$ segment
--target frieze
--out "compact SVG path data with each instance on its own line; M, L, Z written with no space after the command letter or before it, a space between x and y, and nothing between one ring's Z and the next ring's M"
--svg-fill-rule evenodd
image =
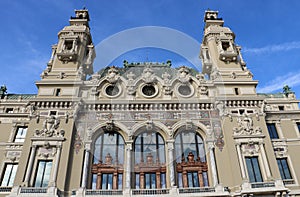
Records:
M209 111L205 111L185 112L181 111L181 112L168 111L156 112L139 112L131 111L117 112L112 111L108 112L93 112L81 113L80 119L79 122L90 122L107 120L108 115L112 115L114 121L115 120L122 121L139 120L144 121L142 120L147 120L149 115L153 120L165 120L176 119L174 120L183 119L209 119L210 115Z

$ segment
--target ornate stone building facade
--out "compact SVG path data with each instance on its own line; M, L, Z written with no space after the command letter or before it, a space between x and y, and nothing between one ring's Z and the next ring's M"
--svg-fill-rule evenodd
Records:
M39 92L35 95L7 94L4 86L0 90L0 113L0 176L1 180L0 195L12 197L23 196L72 196L76 197L91 196L239 196L300 196L299 178L300 176L299 159L300 141L300 111L294 93L288 90L281 94L256 94L257 83L246 66L241 54L241 48L235 44L235 34L228 28L223 26L224 22L215 11L206 11L204 34L200 52L202 63L201 74L189 67L171 68L171 62L161 63L129 63L125 60L123 67L109 67L93 73L93 61L96 55L90 32L89 21L89 14L87 10L75 10L75 17L71 17L69 26L64 27L58 34L58 43L52 47L52 54L46 68L41 75L40 81L36 82Z

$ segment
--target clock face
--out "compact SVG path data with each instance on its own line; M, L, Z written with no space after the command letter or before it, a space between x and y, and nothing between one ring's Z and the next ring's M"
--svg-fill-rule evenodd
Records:
M120 91L118 87L115 85L110 85L106 87L105 91L107 95L112 96L116 96L119 92Z
M147 96L153 96L155 94L156 90L154 86L152 85L145 85L142 89L142 93Z
M192 92L191 88L187 85L180 85L178 88L178 92L182 95L187 96L191 94Z

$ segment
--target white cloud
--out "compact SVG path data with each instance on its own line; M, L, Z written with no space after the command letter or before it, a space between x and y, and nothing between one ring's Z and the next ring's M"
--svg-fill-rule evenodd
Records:
M258 48L244 48L243 51L247 53L255 53L257 54L262 53L266 53L282 51L287 51L295 49L300 49L300 41L293 41L295 42L280 43L282 44L274 45L269 45L264 47Z
M260 88L258 86L257 91L258 92L265 92L267 93L272 92L278 90L282 90L283 86L286 85L290 86L291 87L295 87L300 85L300 71L297 72L289 73L285 75L277 77L264 86Z

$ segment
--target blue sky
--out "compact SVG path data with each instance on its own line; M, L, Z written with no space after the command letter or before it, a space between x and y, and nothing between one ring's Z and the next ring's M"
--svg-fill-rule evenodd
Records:
M219 11L219 16L223 18L226 26L230 27L236 34L236 43L242 47L242 53L248 67L253 73L255 79L259 80L258 92L280 92L284 84L289 84L296 93L300 94L300 24L299 20L300 0L294 0L255 0L249 1L231 0L128 0L48 0L0 0L2 21L0 35L0 41L2 45L0 56L1 74L0 83L6 85L9 93L34 93L38 92L33 82L40 79L41 72L45 69L51 53L51 45L57 43L57 33L68 24L69 17L74 15L74 9L79 9L85 6L89 11L91 20L90 25L95 46L111 36L127 29L146 26L154 26L165 27L180 31L201 43L204 24L203 19L204 11L208 8ZM174 62L180 64L186 59L169 51L159 49L147 48L128 52L115 60L112 64L122 65L122 60L135 61L149 61L160 62L170 59Z

